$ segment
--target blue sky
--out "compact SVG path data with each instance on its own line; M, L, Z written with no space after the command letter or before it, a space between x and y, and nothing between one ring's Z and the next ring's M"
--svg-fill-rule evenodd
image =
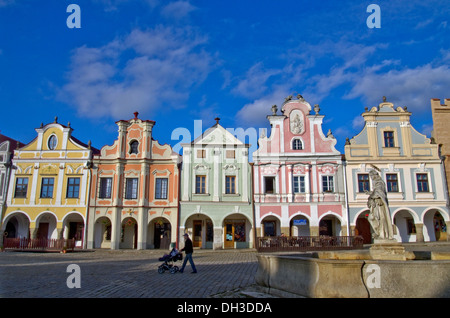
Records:
M214 117L220 117L222 126L229 128L267 127L267 116L273 104L281 105L286 96L300 93L311 105L319 104L324 118L323 129L325 133L330 129L338 140L337 147L342 153L346 137L351 138L362 129L361 114L365 107L377 106L384 96L398 106L407 106L412 113L412 124L417 130L430 136L432 125L430 98L450 98L450 48L449 1L375 1L227 0L179 1L143 0L0 0L0 132L25 143L30 142L36 135L34 128L53 121L56 115L62 125L70 122L75 137L98 148L112 144L117 136L116 120L133 118L133 111L139 111L139 118L155 120L154 137L161 143L177 144L180 140L171 140L171 134L178 126L194 131L194 120L203 120L203 130L215 124ZM378 4L381 10L381 28L369 29L366 24L368 4ZM65 23L69 15L66 10L71 3L81 7L81 29L69 29Z

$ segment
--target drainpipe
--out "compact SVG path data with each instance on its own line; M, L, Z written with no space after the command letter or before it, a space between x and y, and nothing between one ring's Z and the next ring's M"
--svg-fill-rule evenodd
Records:
M87 194L88 196L86 204L86 224L84 230L83 250L87 248L88 236L87 238L88 233L89 221L89 212L91 193L92 181L92 177L93 159L92 150L90 149L90 155L88 160L86 163L86 167L87 165L89 175L88 188L88 192ZM90 140L89 142L89 148L92 148L90 146Z
M87 243L88 239L87 234L88 236L89 217L89 210L91 193L92 177L92 171L90 166L88 169L89 176L88 189L88 195L86 209L86 225L84 229L84 236L83 249L86 249L87 247Z
M253 224L253 248L257 249L256 248L257 242L256 217L255 212L254 193L254 163L249 163L251 170L251 176L250 180L251 184L250 191L250 198L252 206Z
M344 187L345 203L347 214L347 236L351 236L350 229L350 214L348 202L347 180L346 175L346 169L347 164L346 161L345 156L342 156L343 169L344 181Z
M182 162L181 162L177 164L179 176L178 177L178 194L177 198L178 204L177 218L176 235L176 244L175 246L178 250L179 248L179 235L180 225L181 205L180 201L181 193L181 184L182 166Z

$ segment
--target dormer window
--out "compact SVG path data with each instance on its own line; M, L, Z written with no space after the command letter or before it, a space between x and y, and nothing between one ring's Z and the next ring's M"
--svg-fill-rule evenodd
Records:
M130 154L138 154L138 152L139 142L135 140L130 143Z
M295 150L303 150L303 144L301 140L299 139L294 139L292 142L292 149Z
M58 141L56 135L51 135L48 140L48 147L51 151L52 150L56 149L57 143Z

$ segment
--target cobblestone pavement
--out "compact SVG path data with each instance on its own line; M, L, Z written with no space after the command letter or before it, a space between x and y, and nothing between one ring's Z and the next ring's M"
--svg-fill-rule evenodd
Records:
M252 250L214 251L210 250L196 250L193 255L194 260L198 273L192 275L189 261L183 274L158 273L157 269L162 262L158 260L167 251L155 250L120 250L116 251L108 250L96 250L94 251L82 251L64 254L58 253L20 252L7 251L0 254L0 298L6 298L35 297L46 298L70 297L87 298L131 297L136 298L198 298L213 297L221 294L229 295L238 290L254 285L254 278L257 268L256 251ZM67 281L72 271L67 272L67 267L71 264L77 264L80 268L81 288L67 288ZM182 262L178 261L174 264L181 267Z
M183 274L158 273L157 269L162 262L157 260L169 251L153 250L106 250L80 251L66 254L33 252L17 252L9 251L0 253L0 298L107 298L273 298L278 297L262 293L254 279L257 268L257 251L250 250L196 250L193 254L198 273L192 275L189 262ZM423 244L408 243L404 244L408 251L427 251L450 252L450 242L421 243ZM72 273L66 271L70 264L79 265L81 272L81 288L67 288L67 280ZM178 261L174 264L181 267L182 262Z

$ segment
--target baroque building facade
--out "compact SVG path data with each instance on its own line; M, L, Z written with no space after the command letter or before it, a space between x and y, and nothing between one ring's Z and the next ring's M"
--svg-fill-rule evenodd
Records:
M180 237L187 232L191 237L194 247L211 249L234 248L253 248L253 217L251 191L252 184L251 171L248 156L249 145L242 142L229 131L219 124L219 118L216 118L216 124L208 129L200 136L190 143L182 144L183 150L183 165L180 202Z
M6 203L10 177L11 173L12 164L11 164L13 156L14 150L23 146L22 143L4 135L0 134L0 204L1 208L0 213L0 221L2 220L6 209ZM14 237L16 228L13 224L9 224L8 230L5 225L0 227L0 241L4 236L9 237Z
M178 223L179 168L182 157L174 152L169 144L162 145L151 137L155 121L139 119L136 111L133 118L129 120L120 120L116 122L118 129L118 137L112 146L105 146L101 148L100 153L94 156L93 161L92 185L90 195L88 248L132 249L169 248L171 244L176 242Z
M5 214L3 218L2 230L8 232L7 236L17 238L75 239L75 246L80 248L85 247L85 241L88 206L88 196L91 178L90 167L92 156L97 150L73 137L70 125L66 126L59 124L56 117L54 122L36 129L37 137L26 145L15 150L8 190Z
M446 205L447 201L446 186L442 162L438 152L438 145L424 135L416 131L410 123L411 112L407 111L407 107L396 107L384 98L382 103L371 108L367 108L362 115L365 125L361 132L346 142L345 149L349 213L350 226L353 234L363 236L366 243L371 243L371 234L367 216L369 212L367 205L367 195L364 191L369 191L373 188L368 174L371 169L376 169L386 184L388 199L394 232L394 237L400 242L416 242L442 240L447 240L446 228L449 224L449 213Z
M255 220L255 225L258 237L286 235L293 236L348 235L348 225L345 201L345 185L342 156L335 148L336 140L330 130L326 137L321 129L324 116L319 113L320 109L319 105L312 106L299 94L296 100L289 96L281 107L281 114L277 113L278 109L276 105L272 106L272 114L267 117L271 126L270 136L261 136L258 142L259 147L253 154L253 161Z

